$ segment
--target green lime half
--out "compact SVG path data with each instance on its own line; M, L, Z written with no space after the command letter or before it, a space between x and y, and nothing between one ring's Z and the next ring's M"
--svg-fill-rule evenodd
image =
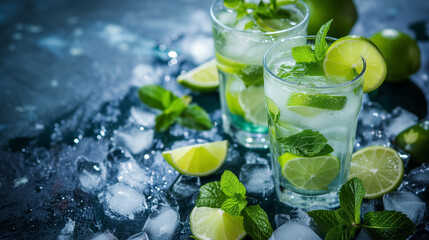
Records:
M324 190L338 175L340 168L340 161L335 157L331 155L327 155L311 157L301 157L290 153L286 153L277 158L282 168L282 175L293 185L298 188L310 190Z
M213 59L195 68L190 71L180 75L177 78L178 83L195 91L206 92L214 91L218 88L219 84L218 75L218 71L216 67L216 61L217 60Z
M247 235L243 227L243 216L233 216L227 213L220 209L215 208L203 207L194 207L190 215L190 225L192 233L197 239L225 240L237 240L242 239Z
M425 120L410 127L399 134L394 141L395 145L405 151L411 154L410 161L421 163L425 162L429 162L429 120Z
M187 146L168 151L163 152L162 154L166 161L179 172L185 175L196 176L205 176L209 175L213 173L221 167L225 160L227 155L228 149L228 141L223 141L213 142L188 146Z
M256 125L267 125L267 115L265 107L265 97L264 88L261 84L257 86L253 85L240 92L238 97L239 103L244 112L244 118L248 121Z
M347 97L343 96L322 95L318 94L309 94L305 93L293 92L289 98L287 104L288 109L302 115L308 116L312 116L316 115L320 113L319 109L328 110L332 110L336 111L341 110L345 107L347 101Z
M372 146L361 149L352 155L352 159L349 177L349 179L356 177L360 178L363 182L365 189L366 189L365 198L370 199L381 197L383 195L398 188L401 183L404 172L402 160L397 152L391 148L380 146Z
M378 88L383 82L386 76L387 68L386 63L382 54L375 44L368 39L361 36L350 35L339 39L332 44L330 46L326 52L323 61L323 67L325 75L329 78L342 82L346 82L354 79L358 73L360 73L363 69L363 64L362 57L366 63L366 69L364 77L363 91L366 93L370 92Z

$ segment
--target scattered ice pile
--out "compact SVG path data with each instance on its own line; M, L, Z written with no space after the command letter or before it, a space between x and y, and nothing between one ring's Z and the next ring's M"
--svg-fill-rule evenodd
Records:
M150 170L140 167L136 160L132 159L128 160L129 161L119 163L117 178L119 182L122 182L127 184L140 190L145 190L149 187L149 183L151 176Z
M301 208L297 208L295 209L294 209L287 214L280 213L275 215L275 224L277 228L289 221L293 221L298 222L304 225L309 226L311 221L311 219L309 215L303 210Z
M274 187L274 183L272 177L271 171L268 165L264 164L244 164L241 168L239 176L240 181L242 182L246 189L246 192L250 194L261 194L265 197L273 193Z
M157 209L153 211L147 220L143 228L143 232L147 233L149 239L166 240L174 239L177 233L178 228L180 224L180 218L179 214L176 210L169 207L163 204L160 204Z
M183 200L187 199L198 192L201 186L201 182L199 177L185 176L187 175L180 175L172 186L171 189L172 193L175 197L175 198L179 200Z
M147 234L148 233L142 232L135 234L129 237L127 240L150 240Z
M276 214L275 217L275 223L276 229L278 228L287 222L291 220L290 216L287 214Z
M75 221L69 218L67 222L61 231L60 236L59 234L58 240L71 240L73 239L73 235L75 226Z
M244 156L247 165L248 164L268 164L268 163L267 159L262 157L258 154L254 152L250 151L247 151Z
M146 111L138 107L132 106L130 110L130 116L129 121L137 124L142 126L151 128L154 127L155 123L156 114L148 111L146 109Z
M107 187L106 190L98 195L99 200L103 205L106 215L110 216L116 219L123 219L127 218L133 220L136 214L148 208L145 196L139 191L126 184L120 182L113 185Z
M80 156L77 160L77 168L78 176L81 187L82 190L89 193L94 193L103 187L106 181L107 171L102 162L98 163L89 161L86 157Z
M309 227L297 221L291 220L289 221L288 221L273 232L273 234L270 239L271 240L285 240L289 239L300 240L321 240L321 238Z
M390 146L390 142L384 130L383 125L386 120L389 116L387 112L381 106L376 103L371 102L367 102L362 105L361 110L359 114L358 120L357 131L355 139L355 145L356 149L358 149L369 146L374 145Z
M117 238L108 230L107 230L104 232L96 233L95 235L90 238L90 240L118 240L118 238Z
M405 214L416 224L421 222L425 213L426 205L424 201L423 201L412 192L404 191L400 191L398 192L392 192L388 193L383 196L383 201L385 210L395 210L401 212Z
M422 197L424 196L428 186L429 186L429 164L425 163L421 165L421 166L414 169L409 172L406 176L402 186L403 188L413 192L417 194L418 196Z
M418 122L418 117L414 114L400 107L395 107L397 108L393 109L387 121L385 121L384 126L386 134L391 138L397 136L399 133Z
M119 129L116 132L114 139L117 145L122 146L128 149L131 153L136 154L140 153L144 150L146 150L152 147L154 138L154 130L150 129L146 129L143 127L131 126L127 126Z

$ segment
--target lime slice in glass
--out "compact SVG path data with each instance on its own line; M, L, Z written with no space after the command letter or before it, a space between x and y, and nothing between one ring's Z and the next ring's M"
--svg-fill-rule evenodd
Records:
M325 190L330 183L337 177L340 169L340 164L339 159L331 155L327 155L311 157L301 157L287 152L279 157L278 160L282 168L282 175L293 185L298 188L312 190Z
M380 146L370 146L362 149L354 153L352 157L349 179L356 177L360 178L362 180L366 190L365 198L370 199L380 197L384 194L396 189L401 183L404 172L402 160L397 152L391 148Z
M213 59L185 73L178 76L177 79L178 83L195 91L206 92L214 91L218 88L219 84L218 75L218 71L216 67L216 61L217 60Z
M244 111L240 105L238 98L240 94L240 92L244 90L245 86L243 82L235 76L232 76L227 79L226 85L225 94L226 103L230 112L233 114L244 117L245 114Z
M166 161L179 172L185 175L196 176L205 176L209 175L213 173L221 167L225 160L227 155L228 149L228 141L224 140L226 141L221 141L202 144L187 146L168 151L163 152L162 154Z
M295 92L291 94L288 100L287 105L288 110L292 111L301 115L308 117L312 117L316 116L322 112L322 110L330 110L337 111L342 110L345 106L347 101L347 97L343 96L322 95L318 94L311 94Z
M383 56L375 44L368 39L361 36L350 35L339 39L329 46L325 54L323 61L323 67L325 75L330 79L334 79L340 82L346 82L354 79L358 73L362 72L363 66L362 58L366 61L366 69L364 77L363 91L366 93L370 92L378 88L383 82L386 77L387 67Z
M243 227L243 216L233 216L227 213L220 209L215 208L203 207L194 207L190 215L190 225L192 233L197 239L220 239L229 240L242 239L247 235Z
M227 73L234 74L240 73L247 65L247 64L240 63L223 56L217 52L215 54L217 63L217 67L222 71Z
M240 92L238 99L240 106L244 112L244 116L246 120L257 125L267 125L267 115L265 107L265 95L263 86L261 85L257 86L253 85Z

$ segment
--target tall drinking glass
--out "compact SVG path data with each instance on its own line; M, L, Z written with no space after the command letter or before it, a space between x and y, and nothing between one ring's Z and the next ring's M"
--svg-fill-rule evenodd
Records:
M253 19L252 14L239 18L236 11L225 7L222 0L217 0L211 7L210 11L212 20L213 33L220 84L219 90L222 113L223 127L225 132L242 145L249 148L268 148L269 144L267 132L268 131L265 107L263 83L263 72L262 59L265 53L274 43L287 38L295 36L305 35L309 17L308 9L304 2L300 0L293 4L289 4L279 7L289 18L279 19ZM284 30L274 31L268 31L273 26L284 26Z
M297 66L291 53L293 47L307 45L314 46L315 40L314 36L296 37L285 40L271 47L264 57L264 82L270 141L271 158L276 191L280 201L292 206L307 209L312 206L317 205L326 208L334 208L339 205L338 194L339 189L347 180L349 172L354 139L356 131L357 119L361 104L363 91L363 78L366 67L363 59L363 71L353 80L341 84L324 76L323 71L316 73L309 68L298 74L287 74L290 70ZM336 39L327 38L328 45Z

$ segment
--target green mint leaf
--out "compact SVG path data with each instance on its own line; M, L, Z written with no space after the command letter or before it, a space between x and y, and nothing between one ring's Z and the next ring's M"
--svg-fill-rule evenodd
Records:
M296 65L292 66L288 66L284 65L280 66L277 75L282 78L286 78L290 76L320 76L324 75L322 64L319 62L302 63L304 62L300 63L296 63Z
M254 24L254 22L253 21L249 21L249 22L245 24L244 29L245 30L247 30L253 28Z
M339 223L336 212L335 211L327 210L315 210L313 211L308 211L307 213L313 220L317 225L322 233L325 234L332 228L338 225Z
M399 212L393 211L382 211L378 212L369 212L364 215L364 221L363 226L373 239L399 240L406 239L414 232L415 226L413 222L405 215Z
M350 224L341 223L334 227L329 230L325 237L325 240L348 240L353 239L354 236L356 232L357 228L356 226L353 226Z
M315 55L316 59L321 60L322 60L328 47L327 40L326 42L326 37L330 27L330 23L331 24L333 20L332 19L328 21L328 22L321 26L316 36L315 47Z
M245 231L255 240L265 240L271 237L273 231L271 226L268 220L268 217L266 213L258 204L254 206L248 206L242 211L243 221L243 226Z
M178 98L175 98L170 104L164 111L164 112L157 116L155 120L155 129L160 132L163 132L167 130L170 126L176 122L178 118L186 107L187 107L185 103L182 99Z
M246 87L248 87L252 85L258 85L263 84L263 66L261 65L247 65L240 71L242 72L238 73L239 77L242 79Z
M167 90L157 85L145 85L138 90L138 93L139 97L143 103L149 106L157 109L164 110L169 107L173 100L177 99L177 98L174 94Z
M234 9L238 7L243 1L244 3L244 0L224 0L224 6L228 8Z
M297 63L304 63L315 62L316 60L315 56L313 51L309 45L304 45L306 46L302 46L294 47L292 49L292 55L294 59Z
M239 5L236 9L237 14L236 21L237 21L245 16L249 14L247 10L247 8L243 3ZM245 29L246 31L246 28Z
M199 106L195 104L190 104L187 108L183 110L180 116L177 121L183 126L194 129L199 130L208 130L212 128L212 124L208 115L204 109Z
M229 197L236 197L236 194L245 198L246 190L244 186L235 175L231 171L227 170L225 170L221 177L221 188L225 195Z
M227 197L223 192L221 189L221 185L219 181L214 181L203 185L200 189L199 195L195 205L198 207L203 207L220 208L225 200L227 199Z
M303 130L302 132L286 137L282 138L278 138L278 140L281 144L284 150L293 154L301 156L315 156L319 154L325 147L327 143L327 139L321 134L317 131L307 130Z
M365 188L362 181L358 178L354 177L343 185L340 190L339 194L340 206L349 216L350 220L354 223L360 223L360 210L363 198L365 194Z
M243 198L239 198L233 197L235 198L228 198L222 203L221 208L223 210L231 215L235 216L239 216L240 215L242 210L246 207L247 203L247 201Z
M326 155L331 153L335 150L328 144L326 144L324 148L319 152L319 155Z

